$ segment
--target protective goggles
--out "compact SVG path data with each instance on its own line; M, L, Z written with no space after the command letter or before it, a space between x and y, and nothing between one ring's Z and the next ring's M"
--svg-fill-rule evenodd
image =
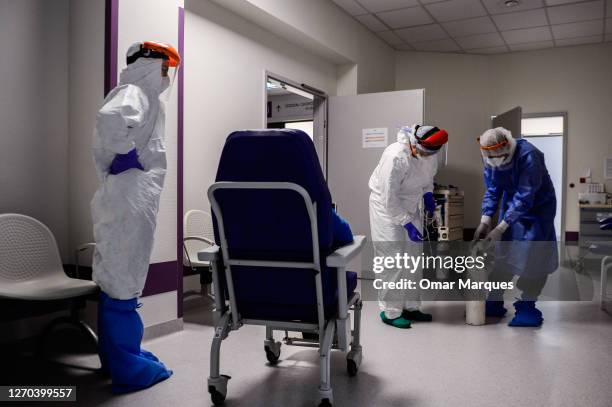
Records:
M164 43L153 41L145 41L141 46L139 51L127 57L127 63L128 65L134 62L141 57L162 59L168 62L169 67L179 67L181 60L181 58L177 50L173 47Z
M504 140L500 142L500 143L489 146L484 146L480 145L480 150L487 151L492 151L500 149L505 147L509 144L508 140ZM480 137L478 137L476 141L480 144Z

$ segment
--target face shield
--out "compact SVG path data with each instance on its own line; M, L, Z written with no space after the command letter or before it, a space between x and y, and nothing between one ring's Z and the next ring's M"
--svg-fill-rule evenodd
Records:
M510 132L502 127L488 130L481 135L478 139L483 159L486 165L496 168L504 166L510 163L512 160L516 146L516 141L512 136Z
M161 101L168 102L170 98L173 85L175 81L181 61L181 57L176 49L170 45L165 43L154 41L144 41L146 42L134 44L128 51L127 62L128 66L140 58L162 59L161 71L160 74L162 78L162 86L160 96Z
M410 128L406 127L402 127L398 134L398 141L400 141L400 135L402 135L401 139L410 144L413 154L422 157L431 157L440 153L446 154L444 147L447 143L448 139L448 133L443 129L432 126L427 126L415 125ZM440 161L439 156L435 160Z

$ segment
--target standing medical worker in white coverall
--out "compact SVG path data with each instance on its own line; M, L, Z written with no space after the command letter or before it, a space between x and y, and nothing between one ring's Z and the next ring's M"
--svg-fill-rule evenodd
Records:
M411 256L420 256L422 252L422 220L420 203L423 202L425 211L432 216L435 209L435 201L433 195L433 178L437 170L437 160L435 155L448 140L447 132L436 127L415 125L411 127L402 127L398 132L397 141L385 149L380 160L369 181L369 187L371 191L369 202L370 223L375 256L394 257L398 254L407 253ZM405 289L378 289L378 295L382 322L398 328L409 328L412 321L431 321L433 316L420 312L420 291ZM418 287L421 270L411 270L392 268L383 271L377 278L381 278L383 282L398 282L405 278L416 282Z
M113 393L124 393L149 387L173 374L151 353L140 348L143 332L143 324L136 310L139 306L137 299L141 294L145 284L153 245L157 214L166 171L166 155L164 143L165 107L159 96L169 94L171 82L168 72L171 68L178 69L181 57L173 47L159 42L145 42L132 45L127 52L127 67L121 72L119 85L109 93L97 115L93 152L96 169L101 183L91 202L96 247L93 265L93 279L101 288L98 317L99 354L103 372L111 376Z

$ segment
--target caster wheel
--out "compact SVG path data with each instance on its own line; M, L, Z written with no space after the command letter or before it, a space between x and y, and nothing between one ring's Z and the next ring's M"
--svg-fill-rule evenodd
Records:
M324 398L326 399L322 399L320 405L319 403L319 407L332 407L332 403L328 400L330 399Z
M280 356L280 350L279 348L278 353L274 353L274 352L269 346L265 346L265 349L266 357L269 362L269 363L274 365L278 363Z
M213 387L209 388L209 390L210 395L211 393L211 397L212 403L216 406L218 406L223 405L226 397L225 395L218 391Z
M347 359L347 371L349 376L352 377L356 376L358 372L359 369L355 361L350 359Z

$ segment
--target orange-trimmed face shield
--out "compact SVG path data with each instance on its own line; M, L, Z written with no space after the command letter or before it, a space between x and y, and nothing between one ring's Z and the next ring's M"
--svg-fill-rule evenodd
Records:
M145 41L143 44L142 49L147 50L154 53L158 53L163 55L163 59L168 61L169 67L179 67L181 60L181 58L177 50L173 47L171 45L155 41Z
M173 47L167 44L155 41L145 41L140 47L139 51L127 57L127 63L128 65L134 62L139 58L154 58L163 59L165 64L169 67L177 68L180 64L181 58L177 50Z

